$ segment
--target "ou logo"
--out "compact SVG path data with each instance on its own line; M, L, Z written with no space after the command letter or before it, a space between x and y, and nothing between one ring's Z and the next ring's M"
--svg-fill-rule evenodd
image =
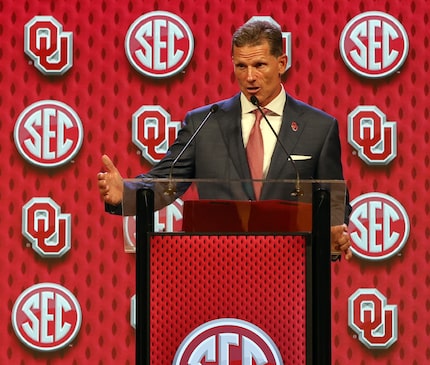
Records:
M142 152L143 157L152 164L154 164L161 160L165 155L170 146L176 138L181 125L181 121L172 121L169 113L164 110L161 106L156 106L146 105L139 108L132 116L132 141Z
M31 243L33 250L42 257L53 257L57 258L62 256L71 249L71 215L67 214L61 213L61 208L55 201L50 198L44 197L35 197L24 205L22 211L22 233Z
M128 60L136 70L144 75L155 78L166 78L181 72L188 64L193 54L194 48L194 40L193 35L188 25L179 17L175 14L163 11L152 11L138 18L130 27L127 33L125 41L125 49Z
M393 305L387 305L385 297L376 289L362 289L356 291L348 300L348 320L350 328L358 334L359 339L364 345L370 349L387 349L398 340L398 319L397 306Z
M242 320L226 318L211 321L204 324L197 328L188 335L179 347L174 358L173 365L200 365L204 363L229 364L247 365L251 364L260 365L283 365L279 351L274 343L268 335L256 326L248 322Z
M46 75L62 75L73 66L73 34L70 32L64 32L61 24L53 16L36 16L25 25L24 42L24 51L34 62L35 67L41 72Z
M396 122L391 122L386 120L386 115L380 109L375 106L359 106L348 115L348 141L358 152L358 156L369 165L386 165L394 159L397 155L397 133Z
M20 341L31 349L37 350L45 352L58 350L67 346L74 340L80 329L82 318L82 314L80 306L74 295L67 289L59 285L51 283L39 283L25 290L17 299L13 307L12 316L12 325L15 332Z

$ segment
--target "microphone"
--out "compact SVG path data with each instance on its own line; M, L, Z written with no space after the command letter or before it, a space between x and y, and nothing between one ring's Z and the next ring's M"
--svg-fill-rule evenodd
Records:
M254 95L252 95L250 99L251 103L256 106L262 115L268 125L275 136L277 141L287 156L288 160L291 161L293 167L295 171L296 177L295 188L291 193L290 195L294 197L303 196L304 194L301 188L299 172L295 162L283 144L278 135L272 126L261 107L259 103L258 98Z
M218 109L219 108L217 104L213 104L210 108L209 112L207 114L198 127L194 132L190 138L182 149L172 163L170 167L169 176L168 178L169 180L168 186L165 192L166 195L175 195L176 193L176 184L173 183L172 178L173 173L173 169L176 164L181 157L188 148L192 141L193 141L212 114L216 113Z

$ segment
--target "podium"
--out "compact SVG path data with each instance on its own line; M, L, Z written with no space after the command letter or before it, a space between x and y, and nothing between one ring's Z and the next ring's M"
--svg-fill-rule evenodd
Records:
M280 199L252 201L246 199L246 191L253 181L185 180L159 179L125 179L124 184L123 215L136 215L136 364L256 364L326 365L331 363L331 260L340 253L333 252L330 243L330 226L344 223L346 186L343 181L310 180L301 182L300 194L292 194L296 181L287 180L265 181L266 189L283 192ZM181 229L174 232L154 232L154 213L172 203L177 199L183 199L183 216Z

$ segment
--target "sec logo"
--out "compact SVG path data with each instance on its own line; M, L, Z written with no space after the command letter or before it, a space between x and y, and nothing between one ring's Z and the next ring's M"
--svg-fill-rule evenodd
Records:
M72 160L81 148L83 137L83 127L80 119L73 109L61 102L50 100L43 100L30 105L20 114L16 122L14 130L14 138L15 144L21 156L29 162L40 167L57 167L65 164Z
M409 42L407 34L401 23L393 17L383 12L373 11L360 14L349 21L342 32L339 44L341 55L344 62L351 71L361 76L369 78L381 78L386 77L396 72L403 64L407 56L409 47Z
M408 215L402 205L395 199L388 195L374 192L359 196L351 202L353 210L352 211L348 228L352 242L351 249L355 255L368 260L383 260L398 254L403 248L409 236L410 226Z
M248 322L241 320L229 318L224 318L211 321L204 324L197 328L187 336L178 349L172 365L199 365L208 363L228 365L232 364L243 365L255 364L258 365L279 365L283 364L279 351L274 343L266 333L256 326Z
M39 283L25 290L17 299L13 307L12 314L12 325L16 335L23 344L32 349L45 352L58 350L67 346L74 340L80 329L82 318L82 314L80 306L74 295L67 289L59 285L51 283Z
M181 18L174 14L163 11L153 11L138 18L130 27L127 33L125 41L125 49L128 60L136 70L144 75L155 78L167 78L180 72L187 66L194 52L194 40L193 35L189 27Z

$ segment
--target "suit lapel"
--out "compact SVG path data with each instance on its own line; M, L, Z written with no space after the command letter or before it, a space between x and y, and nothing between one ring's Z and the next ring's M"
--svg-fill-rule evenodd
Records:
M227 151L232 163L241 179L249 179L250 176L246 154L245 150L243 146L243 141L241 129L241 118L240 95L239 93L232 98L227 100L220 108L216 115L220 126L221 131Z
M287 93L287 101L284 107L282 124L279 133L279 138L287 151L291 155L293 156L296 145L298 144L303 131L304 131L306 122L301 117L302 112L300 108L293 98L291 98ZM270 167L268 172L267 179L282 179L295 178L295 171L290 161L289 163L286 153L278 141L276 144L273 154Z

